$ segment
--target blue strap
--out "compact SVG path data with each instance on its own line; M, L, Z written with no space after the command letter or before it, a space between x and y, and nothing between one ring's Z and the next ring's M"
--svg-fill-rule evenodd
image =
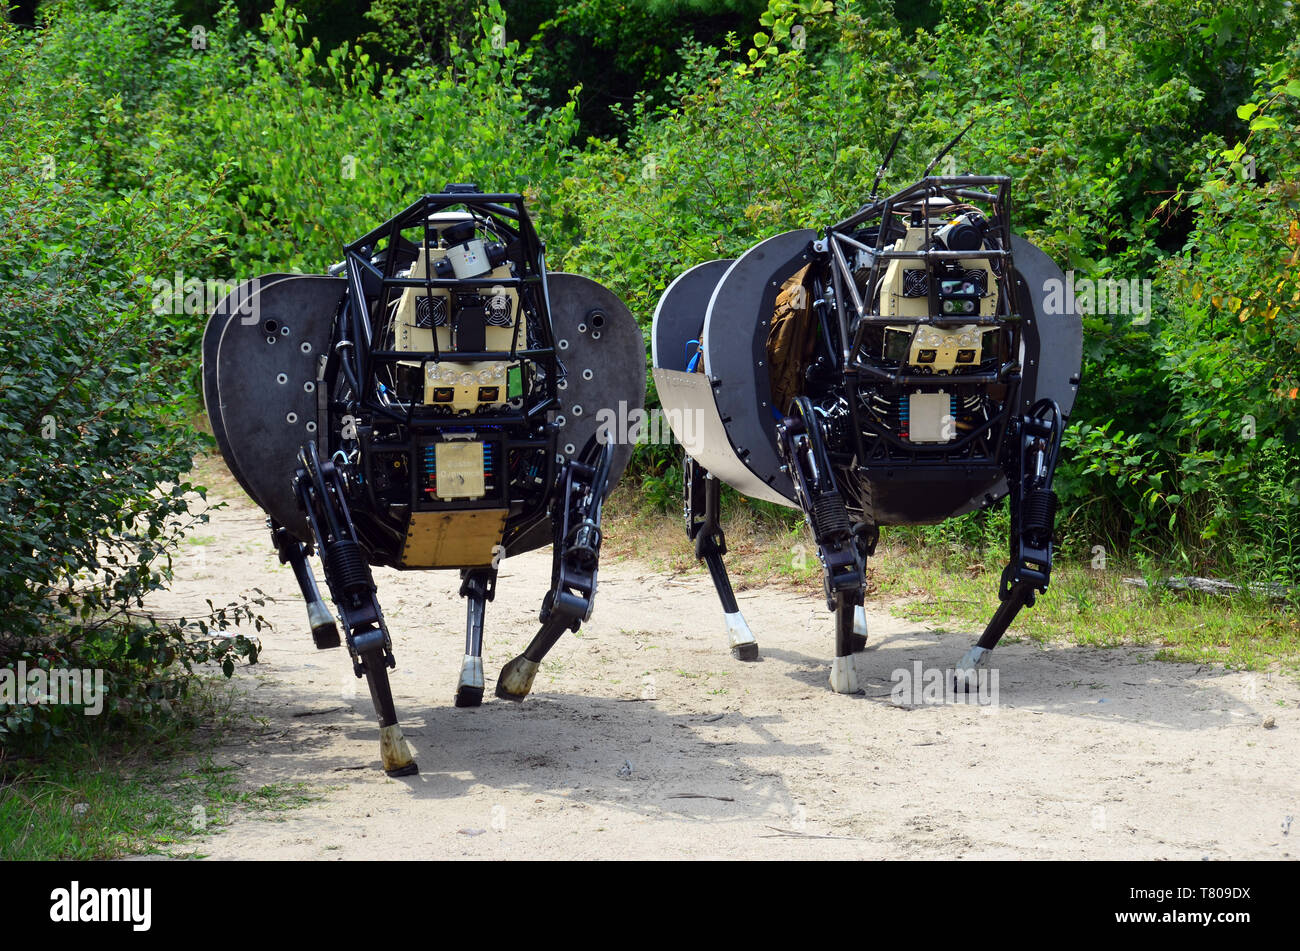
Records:
M688 340L686 344L687 363L686 372L695 372L702 354L702 350L698 339ZM690 349L691 345L695 345L696 349L694 355L690 355Z

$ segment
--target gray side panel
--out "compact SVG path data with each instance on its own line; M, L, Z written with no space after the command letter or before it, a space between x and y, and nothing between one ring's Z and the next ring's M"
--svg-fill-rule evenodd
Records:
M805 229L774 236L754 246L732 264L714 290L707 313L703 340L705 374L714 382L714 400L733 450L747 469L779 495L793 501L793 488L789 477L781 472L775 439L776 416L770 403L770 382L766 356L767 331L783 281L808 262L816 231Z
M344 279L319 276L289 277L260 290L253 298L257 323L229 320L217 347L216 370L219 410L233 456L234 466L243 474L249 494L266 512L302 541L311 540L305 518L300 514L291 486L298 448L316 437L317 414L316 383L318 357L326 352L336 311L347 287Z
M653 373L660 400L678 438L686 452L722 481L748 496L791 507L798 507L792 500L783 496L760 479L743 464L733 450L725 427L718 412L706 374L685 372L656 368Z
M252 496L246 479L236 468L222 416L217 391L217 353L221 337L232 318L256 322L257 317L251 306L252 295L278 281L293 275L274 273L252 279L239 285L216 305L206 325L202 345L202 383L204 402L215 440L228 468L246 493Z
M568 457L580 452L604 419L627 419L632 412L644 410L646 385L645 339L629 309L613 292L589 278L557 271L547 275L551 320L559 359L568 374L559 396L564 424L559 431L559 450ZM616 485L632 455L633 442L621 441L616 447L609 485ZM597 328L592 322L597 313L603 316L603 326Z
M1015 270L1024 281L1033 315L1033 328L1026 327L1027 339L1037 330L1038 353L1026 353L1022 408L1027 411L1038 399L1051 398L1058 403L1066 420L1070 416L1077 394L1081 373L1083 333L1081 315L1076 311L1046 306L1052 281L1058 290L1065 286L1065 276L1059 267L1042 251L1027 241L1013 235L1012 250ZM1058 292L1055 299L1064 300Z
M708 306L715 288L733 262L729 260L717 260L697 265L678 276L665 290L658 303L654 314L651 332L653 367L685 372L687 366L686 342L699 339L702 335Z

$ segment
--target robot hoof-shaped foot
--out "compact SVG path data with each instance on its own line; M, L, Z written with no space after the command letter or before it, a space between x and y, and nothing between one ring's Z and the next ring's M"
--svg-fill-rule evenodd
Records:
M380 734L381 760L385 773L392 778L418 774L418 766L415 762L408 744L398 724L395 723L381 728Z
M521 655L509 662L502 670L496 686L496 697L516 702L522 702L531 690L539 664Z
M954 689L956 693L970 693L978 689L978 670L989 666L992 650L975 645L959 660L954 673Z

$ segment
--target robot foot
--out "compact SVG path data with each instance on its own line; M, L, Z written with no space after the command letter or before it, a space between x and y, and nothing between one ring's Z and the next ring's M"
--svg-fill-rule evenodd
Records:
M380 741L381 760L387 776L396 777L418 774L418 767L413 758L412 754L399 725L394 724L381 728Z
M484 692L484 679L482 658L465 654L455 699L455 707L477 707L481 705Z
M759 657L759 649L757 641L740 612L736 611L725 615L728 640L729 646L734 656L739 660L747 662L757 661Z
M509 662L502 670L496 686L496 697L521 703L531 690L539 664L521 655Z
M832 662L829 679L830 688L835 692L842 694L853 694L859 691L856 668L853 655L839 657L835 657Z
M313 640L316 648L321 650L340 647L341 643L338 627L332 614L323 601L318 600L307 603L308 615Z
M988 667L991 657L991 650L974 645L957 664L954 677L954 688L957 693L972 693L972 686L978 692L978 668Z

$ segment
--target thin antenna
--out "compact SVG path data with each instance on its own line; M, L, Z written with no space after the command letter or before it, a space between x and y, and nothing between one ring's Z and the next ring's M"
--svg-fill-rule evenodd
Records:
M890 146L877 170L876 176L870 194L870 201L874 201L878 195L878 186L891 161L906 126L899 126Z
M975 123L976 120L972 120L967 126L944 147L926 168L922 177L928 177L933 169L946 154L959 142Z

